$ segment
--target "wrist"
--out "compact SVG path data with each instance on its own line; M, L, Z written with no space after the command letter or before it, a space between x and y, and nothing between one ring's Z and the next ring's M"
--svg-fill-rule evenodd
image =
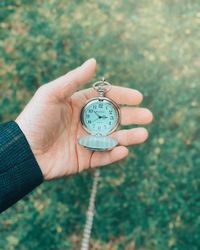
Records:
M15 121L20 129L24 135L26 139L28 144L29 144L30 149L32 152L33 156L35 159L42 173L44 180L46 180L48 179L47 175L48 176L47 172L48 172L46 168L47 168L43 162L41 155L40 157L40 152L37 152L37 149L35 149L34 142L35 141L31 139L35 136L33 134L32 136L28 128L29 127L23 119L21 115L19 115L16 119Z

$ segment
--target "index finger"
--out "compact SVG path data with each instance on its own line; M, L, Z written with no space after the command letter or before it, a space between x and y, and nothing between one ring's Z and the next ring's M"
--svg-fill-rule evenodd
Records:
M110 91L105 94L105 96L111 99L117 103L120 104L133 105L137 105L141 103L143 99L143 95L137 90L130 88L119 86L112 85L112 87ZM92 98L93 97L98 96L98 92L92 88L88 88L90 89L81 90L80 92L88 99Z

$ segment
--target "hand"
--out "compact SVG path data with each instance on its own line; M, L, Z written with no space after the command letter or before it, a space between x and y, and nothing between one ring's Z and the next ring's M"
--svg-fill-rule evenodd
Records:
M75 92L77 88L91 79L95 73L96 63L95 59L90 59L81 66L53 81L40 87L23 111L17 118L16 121L25 135L28 141L42 172L45 179L51 179L76 173L86 169L104 165L120 160L128 155L128 150L126 146L144 142L148 136L147 130L143 128L134 128L126 130L115 131L112 136L117 138L120 145L108 152L94 152L88 150L77 143L77 138L86 133L82 127L80 121L80 113L81 109L87 100L98 95L95 90L91 88ZM152 119L152 114L147 108L129 107L121 107L121 125L136 124L148 124ZM111 91L106 95L119 104L136 105L142 101L142 94L135 90L122 87L112 86Z

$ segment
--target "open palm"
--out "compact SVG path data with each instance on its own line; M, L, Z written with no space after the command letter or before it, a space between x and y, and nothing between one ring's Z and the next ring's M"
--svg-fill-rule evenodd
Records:
M17 118L16 121L25 135L43 173L45 179L51 179L76 173L88 168L105 165L121 159L128 155L128 150L126 146L143 142L149 136L145 128L134 128L126 130L120 130L113 133L112 136L117 138L119 142L119 146L108 152L96 152L88 150L77 143L77 138L86 133L82 127L80 120L80 113L81 109L87 100L97 95L96 91L91 88L82 90L76 92L77 88L91 79L95 72L96 66L96 60L90 59L81 66L61 77L39 88L31 100L22 112ZM121 106L121 125L140 124L148 124L152 119L152 114L148 109L130 106L139 104L142 100L142 94L136 90L115 86L113 86L110 92L106 95L119 104L131 105L125 107Z

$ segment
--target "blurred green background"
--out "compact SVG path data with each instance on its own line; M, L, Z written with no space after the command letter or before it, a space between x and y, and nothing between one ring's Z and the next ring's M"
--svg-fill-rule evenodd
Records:
M143 92L145 98L142 105L150 108L154 114L154 122L148 127L151 138L144 144L131 147L129 157L125 160L101 170L101 183L98 191L97 204L91 243L91 249L131 250L135 249L144 250L200 250L200 244L200 136L200 27L200 0L122 0L114 1L108 0L86 1L52 0L46 1L10 0L0 1L0 122L14 119L40 85L61 75L91 57L95 57L98 63L96 80L103 75L112 83L135 88ZM44 183L30 194L0 216L0 250L50 250L79 249L92 181L91 173L86 172L81 174L63 179Z

